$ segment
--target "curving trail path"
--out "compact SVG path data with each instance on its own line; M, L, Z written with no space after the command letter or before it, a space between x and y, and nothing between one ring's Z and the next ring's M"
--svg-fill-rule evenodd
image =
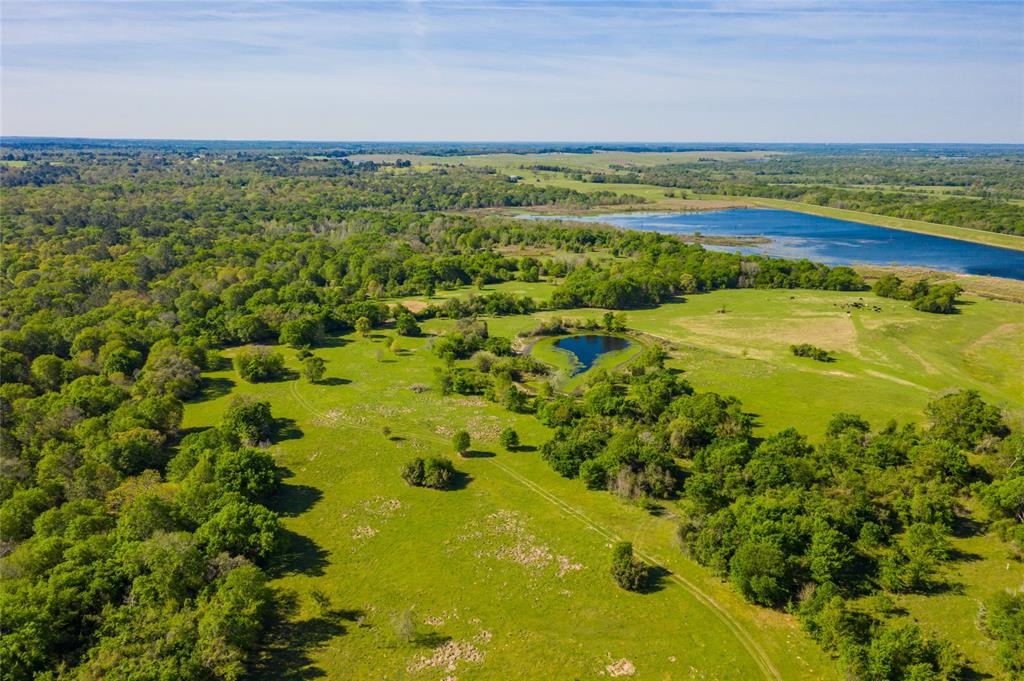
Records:
M765 678L774 681L783 681L782 676L765 651L746 631L743 627L714 597L700 589L697 585L667 568L659 557L648 554L634 547L635 554L652 566L662 569L672 580L713 613L734 635L759 668ZM562 512L609 541L617 541L621 539L614 531L589 517L581 510L562 499L552 492L510 468L493 457L478 459L496 467L519 484L556 506ZM370 432L378 432L377 428L354 422L339 416L330 416L316 409L302 394L296 381L291 381L289 389L292 396L314 417L344 422L346 426ZM449 446L449 441L431 434L410 434L408 438Z

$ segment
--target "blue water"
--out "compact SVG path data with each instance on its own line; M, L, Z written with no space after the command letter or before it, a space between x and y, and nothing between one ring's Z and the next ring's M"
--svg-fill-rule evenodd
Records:
M709 249L790 258L805 258L830 265L870 264L921 266L940 270L1024 280L1024 251L1019 251L783 210L757 209L734 209L721 211L694 213L638 213L566 218L575 220L604 222L630 229L685 234L699 233L717 236L761 236L771 240L767 243L744 246L704 246Z
M582 365L579 371L589 370L600 356L606 353L627 348L631 345L630 341L620 337L594 334L574 336L561 339L555 342L555 347L573 353Z

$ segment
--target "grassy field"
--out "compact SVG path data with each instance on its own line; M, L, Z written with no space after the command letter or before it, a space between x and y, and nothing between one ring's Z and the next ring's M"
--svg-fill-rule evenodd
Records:
M294 596L294 610L276 632L257 670L262 678L507 679L510 670L534 678L594 678L632 667L642 679L835 679L834 666L787 615L745 605L729 587L683 557L674 543L672 512L657 517L553 473L535 451L550 433L531 416L513 414L485 400L409 390L415 384L431 384L438 361L425 347L428 339L400 339L401 352L389 353L383 333L367 340L352 334L315 351L328 361L327 377L316 386L297 379L250 386L228 370L209 374L206 398L186 406L186 427L215 425L233 394L247 394L270 400L275 416L291 421L287 436L271 450L288 475L276 505L291 536L291 552L273 570L275 586ZM914 312L904 303L863 296L867 304L881 303L881 311L843 307L861 300L861 294L750 290L718 292L628 315L630 328L668 340L674 346L672 361L698 389L736 394L757 417L761 434L794 424L816 439L832 411L859 412L879 425L889 418L918 419L924 402L949 387L975 387L1008 410L1019 424L1024 408L1024 312L1008 302L970 300L959 315L937 316ZM909 616L962 642L978 670L992 670L991 652L968 616L991 590L1011 583L994 538L965 538L964 551L979 558L959 567L965 592L901 600ZM462 427L474 440L469 457L455 459L461 475L457 489L445 492L406 487L397 472L412 455L451 454L450 433ZM617 538L632 540L644 558L665 568L659 586L648 594L631 594L617 588L608 575L608 546ZM788 343L807 341L833 350L838 361L824 364L790 356ZM510 335L532 327L541 315L489 318L491 334ZM507 425L518 429L525 447L510 453L497 447L497 433ZM503 284L542 299L552 284ZM441 332L453 322L435 319L423 325L428 332ZM600 310L564 311L565 317L599 316ZM316 590L326 594L331 604L322 608L313 597ZM292 351L284 350L291 368L299 366ZM441 295L469 295L467 288Z
M974 388L1005 409L1015 423L1024 423L1024 308L1016 304L965 297L961 315L936 316L914 311L906 302L881 299L867 293L772 290L732 290L688 297L687 301L627 313L629 327L672 342L675 362L695 388L739 396L748 410L755 413L765 433L795 424L814 438L820 437L830 416L837 411L859 413L880 427L890 418L918 421L926 401L954 388ZM808 342L833 352L837 361L825 363L792 356L788 346ZM558 312L565 317L599 317L602 311L584 310Z
M186 427L216 424L232 394L250 394L270 401L276 416L294 421L293 436L273 447L274 456L289 474L277 505L292 536L293 555L274 568L276 586L296 594L296 607L288 626L281 626L260 667L265 678L443 678L455 674L461 679L507 678L510 668L530 678L593 678L632 664L637 678L772 679L834 678L832 664L802 635L792 617L748 607L725 585L682 557L673 542L673 522L622 504L610 495L590 492L552 472L533 450L549 435L531 416L517 416L481 400L409 391L411 383L430 383L437 360L424 351L424 339L403 339L403 353L377 361L383 341L347 337L317 352L328 360L328 378L316 386L293 380L261 385L240 384L230 370L209 375L214 391L207 400L188 405ZM415 454L450 454L450 432L465 427L473 434L473 452L455 463L463 475L458 490L443 492L406 487L397 474L402 463ZM643 556L667 570L652 593L630 594L616 587L607 572L609 544L619 538L633 540ZM526 447L507 453L495 445L499 430L515 424ZM396 635L394 621L409 610L419 630L411 642ZM327 593L333 607L321 610L310 597L315 588ZM385 423L393 430L390 439L381 433Z
M947 391L971 387L1005 410L1013 423L1024 425L1024 308L1019 304L965 295L958 315L933 315L913 310L908 302L879 298L868 292L836 292L801 290L727 290L689 296L685 301L626 313L629 328L673 344L671 365L678 367L697 389L737 395L767 433L794 424L816 439L833 413L841 411L859 413L881 427L889 418L919 422L924 404ZM600 318L605 310L582 309L542 312L530 317L501 317L488 320L492 333L511 336L536 325L535 317ZM832 351L835 361L824 363L793 356L788 346L808 342ZM498 291L519 290L543 301L553 288L551 284L510 282L486 288Z

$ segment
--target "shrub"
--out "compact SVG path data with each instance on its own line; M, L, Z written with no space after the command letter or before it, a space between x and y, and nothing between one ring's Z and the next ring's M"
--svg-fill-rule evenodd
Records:
M511 451L519 447L520 441L518 434L515 430L509 427L502 430L499 436L499 442L501 446L507 450Z
M234 367L242 379L252 383L277 379L284 373L284 360L283 356L264 347L253 347L240 350L234 358Z
M309 356L302 361L302 372L304 377L311 383L315 383L323 378L326 368L326 364L323 358L315 356Z
M395 327L399 336L420 336L421 330L414 316L408 312L399 312L396 318Z
M615 544L612 548L611 573L616 582L621 588L632 591L639 591L648 580L649 570L645 564L634 557L632 543L623 541Z
M418 457L411 460L404 465L401 472L401 476L405 482L413 486L419 486L437 489L444 489L450 484L455 472L452 462L446 458L438 457L430 457L424 458Z
M453 447L458 454L463 455L468 451L471 445L471 441L469 433L463 429L454 433L452 441Z
M790 349L793 355L800 357L805 357L813 359L817 361L826 362L834 361L829 352L821 348L809 344L803 343L804 344L791 345Z

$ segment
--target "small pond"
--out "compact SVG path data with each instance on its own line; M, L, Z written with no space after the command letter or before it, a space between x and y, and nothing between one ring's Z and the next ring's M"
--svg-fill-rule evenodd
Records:
M620 337L598 334L573 336L555 341L554 346L558 349L572 353L578 360L580 364L579 371L586 371L590 369L600 356L606 353L628 348L631 344L629 340Z

